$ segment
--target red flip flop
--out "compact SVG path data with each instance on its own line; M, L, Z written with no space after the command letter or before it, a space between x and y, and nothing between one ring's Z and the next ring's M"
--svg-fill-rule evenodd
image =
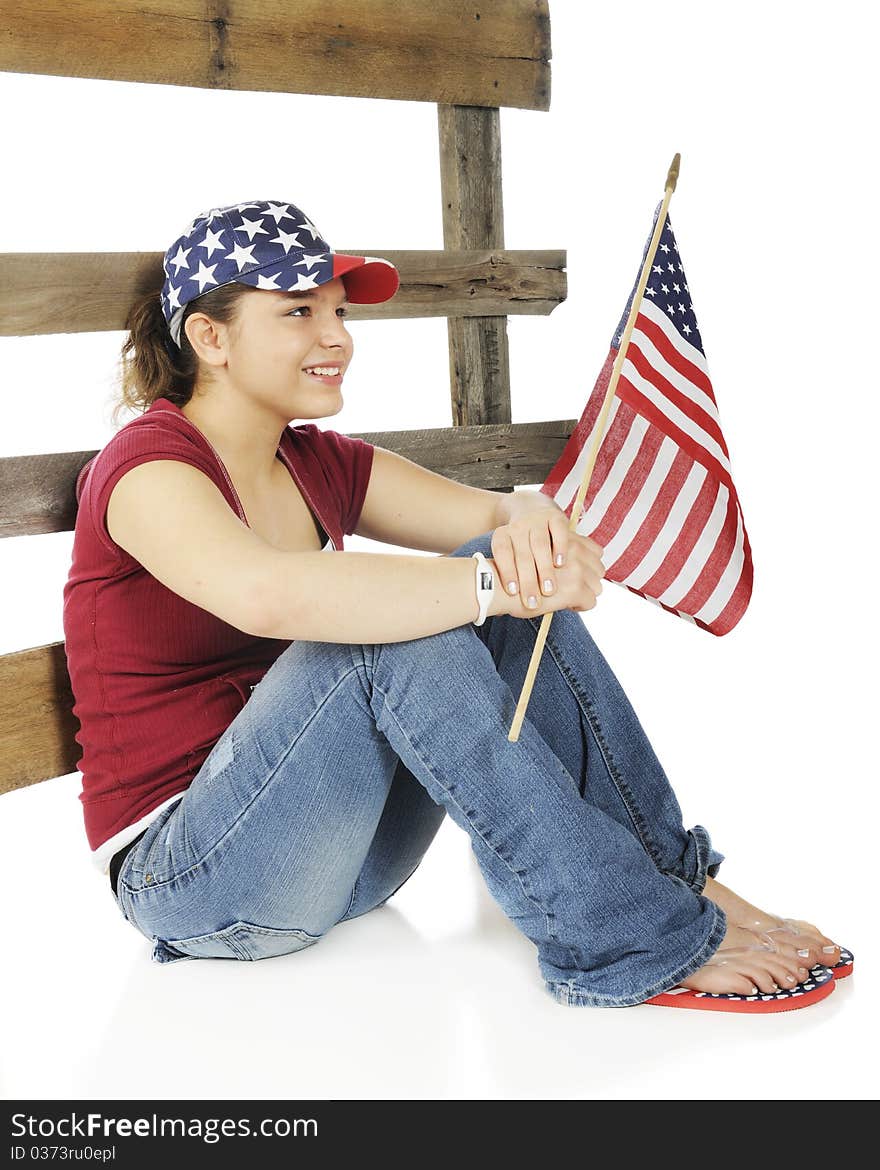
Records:
M709 993L682 987L678 987L648 999L645 1003L660 1006L758 1014L799 1009L815 1003L831 994L835 988L835 977L831 970L825 967L817 966L812 969L808 978L790 990L783 990L773 993L760 993L748 996L732 993Z

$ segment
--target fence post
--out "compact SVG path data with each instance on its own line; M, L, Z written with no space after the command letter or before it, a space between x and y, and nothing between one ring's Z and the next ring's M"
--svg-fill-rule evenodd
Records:
M444 246L448 250L504 249L500 122L499 108L438 104L438 114ZM507 317L501 316L448 318L451 405L453 425L480 425L512 422Z

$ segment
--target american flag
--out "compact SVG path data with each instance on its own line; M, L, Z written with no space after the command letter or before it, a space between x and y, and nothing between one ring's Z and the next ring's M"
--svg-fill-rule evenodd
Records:
M605 580L620 583L632 592L718 636L728 633L742 617L750 600L753 578L751 551L731 471L730 456L721 431L717 407L683 265L667 214L609 410L576 531L595 539L604 549ZM638 273L603 366L585 408L560 457L540 488L570 516L595 439L594 433L662 203L657 206Z

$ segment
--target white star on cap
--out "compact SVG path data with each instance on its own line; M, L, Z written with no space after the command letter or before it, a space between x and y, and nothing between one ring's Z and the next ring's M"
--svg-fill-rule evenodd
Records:
M188 267L189 265L186 258L191 250L190 248L184 250L180 244L177 253L169 259L169 263L177 265L175 275L178 275L180 267Z
M299 261L295 262L295 266L303 266L307 268L310 268L321 261L323 257L324 253L317 253L319 254L304 255Z
M274 218L277 225L281 218L294 218L291 214L289 204L269 202L267 205L266 215L270 215Z
M318 282L314 279L304 274L299 274L295 283L291 285L289 291L295 291L308 289L316 287Z
M252 252L255 245L252 244L246 247L241 246L236 243L233 249L227 253L227 259L231 259L235 261L241 271L246 264L253 264L255 261Z
M280 290L280 288L276 282L281 273L279 272L273 276L267 277L261 274L258 277L258 282L256 287L259 289L269 289Z
M169 283L169 294L167 299L168 309L180 308L180 304L179 300L180 288L176 288Z
M319 233L313 224L304 215L304 221L300 226L301 230L306 230L310 232L314 238L318 238Z
M206 231L205 240L197 246L203 247L207 250L208 258L212 254L212 250L221 250L220 238L226 229L221 229L215 233L209 227Z
M205 284L217 284L216 279L213 275L214 270L217 266L217 263L207 268L200 259L198 272L189 278L198 282L200 294L204 291Z
M248 232L249 241L253 240L254 235L260 233L265 234L269 234L260 221L249 220L242 215L242 222L238 229Z
M286 254L292 248L298 249L302 247L296 232L286 232L279 228L278 235L270 242L280 244L283 246Z

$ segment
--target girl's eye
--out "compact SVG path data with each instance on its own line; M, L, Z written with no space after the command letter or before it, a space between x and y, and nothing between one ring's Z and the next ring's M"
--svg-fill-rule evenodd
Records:
M286 315L291 316L303 313L310 313L310 306L305 305L303 306L298 306L290 310ZM337 314L340 318L344 318L349 315L347 306L343 305L336 310Z

